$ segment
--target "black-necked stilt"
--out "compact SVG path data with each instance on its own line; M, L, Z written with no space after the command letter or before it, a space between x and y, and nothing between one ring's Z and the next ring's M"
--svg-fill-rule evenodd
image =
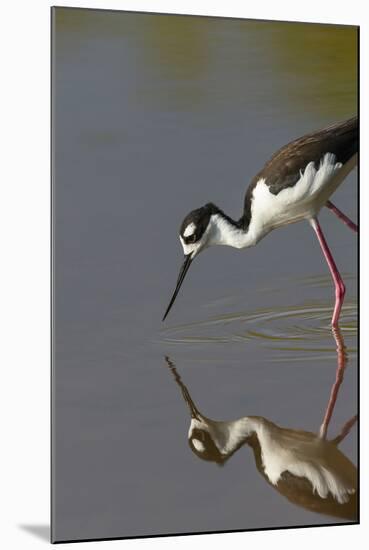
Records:
M357 163L358 137L358 125L357 116L312 133L308 134L291 142L277 151L264 167L253 179L246 192L242 217L237 221L233 220L211 202L189 213L181 224L179 237L184 251L185 258L180 272L175 290L163 318L167 316L173 304L192 261L200 252L213 245L227 245L239 249L255 245L273 229L302 220L308 220L314 229L327 262L334 282L336 299L331 325L337 325L345 292L345 287L323 233L317 217L321 207L326 206L353 230L357 232L357 227L351 220L329 201L330 197Z
M333 440L328 440L320 434L315 434L311 432L281 427L266 418L258 416L246 416L230 421L217 421L204 416L194 403L187 388L181 379L173 363L166 357L167 363L175 378L190 412L191 420L188 436L188 442L193 453L201 459L223 465L246 443L253 449L257 469L271 486L288 499L298 505L313 511L337 517L352 519L357 519L357 470L353 463L338 449L338 445L347 435L358 418L355 416L345 423L337 436Z

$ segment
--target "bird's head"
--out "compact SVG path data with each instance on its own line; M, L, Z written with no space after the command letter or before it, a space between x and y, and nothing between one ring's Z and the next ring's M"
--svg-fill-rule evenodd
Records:
M211 204L207 204L207 205L192 211L185 217L180 227L179 236L183 249L185 257L190 256L192 260L203 250L209 246L210 242L211 216L216 213L216 207Z
M188 441L190 448L195 455L199 458L203 460L215 463L221 466L223 466L227 460L227 456L222 455L208 430L209 429L192 428L191 425Z
M182 395L187 406L191 418L188 436L188 443L193 453L199 458L203 460L213 462L223 466L229 458L245 443L255 429L251 427L248 417L238 419L234 421L217 421L203 415L197 406L194 402L188 389L182 380L172 360L167 355L165 358L166 363L173 375L176 382L180 388Z
M219 209L210 202L204 206L190 212L184 219L180 227L179 234L180 241L182 245L184 253L184 261L180 270L175 290L163 318L163 322L170 311L182 284L186 274L193 260L200 252L204 250L212 244L213 231L214 225L212 222L212 216L219 213Z

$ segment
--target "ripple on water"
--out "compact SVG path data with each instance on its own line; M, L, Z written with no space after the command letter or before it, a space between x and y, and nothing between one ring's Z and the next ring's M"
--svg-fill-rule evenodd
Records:
M291 351L307 351L315 353L308 358L321 359L327 359L334 356L334 348L330 323L332 312L332 303L311 302L295 306L268 308L262 308L252 311L241 311L218 314L196 322L169 327L162 331L160 341L167 344L212 344L245 343L251 340L260 340L266 347L287 352L275 357L275 361L286 360ZM357 317L357 303L346 300L342 309L340 321L340 328L345 340L347 352L356 353ZM305 284L326 286L327 282L327 277L312 277L305 280ZM228 307L235 300L229 297Z

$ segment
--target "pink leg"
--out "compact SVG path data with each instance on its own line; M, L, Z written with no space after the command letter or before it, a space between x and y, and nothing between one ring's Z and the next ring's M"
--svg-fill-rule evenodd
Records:
M339 390L342 383L347 360L346 351L343 338L339 328L332 327L332 332L336 343L337 359L336 379L332 387L329 400L320 430L319 435L322 439L326 438L328 428L333 412L336 403ZM342 437L337 443L344 438Z
M356 232L358 232L358 226L353 222L341 211L331 202L327 200L326 207L329 209L351 229Z
M345 294L345 286L338 270L335 263L319 223L316 218L312 218L310 222L317 236L324 255L329 267L335 286L335 305L333 314L332 319L332 326L335 327L338 325L338 321Z

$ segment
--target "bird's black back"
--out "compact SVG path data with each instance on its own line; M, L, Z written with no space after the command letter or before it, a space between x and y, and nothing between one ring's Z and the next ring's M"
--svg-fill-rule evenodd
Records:
M294 186L300 178L301 174L309 163L313 161L317 169L324 155L330 153L334 154L337 162L344 164L358 151L358 120L356 116L347 120L333 124L325 128L305 135L290 142L278 150L252 180L246 192L244 207L244 216L246 224L250 219L251 213L251 203L253 190L259 180L263 178L271 193L276 195L283 189Z

